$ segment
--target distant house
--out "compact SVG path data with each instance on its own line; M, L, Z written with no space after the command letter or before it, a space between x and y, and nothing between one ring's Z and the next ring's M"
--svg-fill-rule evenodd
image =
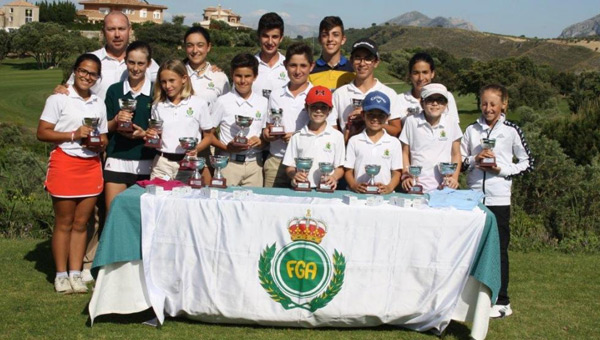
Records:
M23 0L17 0L4 5L0 11L0 28L6 30L12 30L17 29L26 23L39 21L39 7L33 4Z
M164 12L168 7L160 5L150 4L146 1L132 0L84 0L79 2L79 4L84 6L83 10L77 11L77 15L91 23L102 22L105 16L112 11L120 11L128 17L131 23L142 23L150 21L158 24L163 23L164 17Z
M235 13L230 9L223 9L220 5L216 7L209 7L204 9L203 20L200 25L205 28L210 28L211 19L212 20L222 21L225 22L230 26L237 29L250 29L250 27L245 25L241 23L241 16Z

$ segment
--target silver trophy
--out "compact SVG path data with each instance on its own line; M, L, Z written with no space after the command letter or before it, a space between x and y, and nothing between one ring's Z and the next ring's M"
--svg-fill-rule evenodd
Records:
M418 178L420 175L422 171L422 166L416 166L413 165L409 166L409 174L413 177L414 181L413 184L408 192L410 194L423 194L423 186L419 183Z
M121 110L129 112L133 114L136 108L137 100L135 99L129 99L119 98L118 101L119 101L119 105ZM134 130L132 121L118 121L117 125L117 129L118 131L127 132L131 132Z
M226 182L226 178L223 177L221 170L226 167L229 161L229 156L218 155L212 156L211 154L210 158L210 162L213 168L215 168L215 173L213 178L212 178L210 186L218 188L227 188Z
M496 139L490 138L482 138L481 143L482 148L485 150L493 150L495 146L496 142ZM495 167L497 166L495 157L486 157L481 160L479 164L480 167Z
M83 145L90 146L101 146L102 144L99 129L98 131L99 122L100 118L94 117L87 117L83 119L82 124L87 127L91 128L92 130L86 138Z
M235 118L236 125L240 126L240 130L236 136L234 137L233 144L239 147L248 147L248 138L246 135L245 130L250 127L253 122L253 118L251 117L236 115Z
M317 191L324 192L332 192L334 191L331 185L327 184L327 182L331 174L334 170L334 166L333 163L329 162L320 162L319 165L319 170L321 175L320 178L320 182L317 187Z
M312 168L313 160L312 158L308 158L298 157L299 158L295 158L295 162L297 170L302 173L308 174L311 168ZM297 181L295 190L300 191L311 191L310 182L308 179L304 181Z
M367 164L365 167L365 171L370 177L367 183L366 189L366 193L371 194L378 194L379 192L379 188L376 184L375 180L375 176L378 175L381 169L381 165L373 164Z
M412 106L407 109L407 115L415 115L420 113L421 109L419 106Z
M147 139L145 143L146 148L147 147L154 148L160 148L161 146L161 137L160 135L162 132L163 121L158 119L149 119L148 122L148 128L151 129L156 130L157 134L156 136L148 138Z
M444 177L443 182L439 185L438 189L443 189L446 185L447 187L448 179L452 174L454 174L456 170L458 165L457 163L447 162L442 162L438 164L438 168L440 172Z
M273 109L271 111L271 116L274 124L269 127L269 134L272 136L280 136L285 135L285 129L281 122L283 114L283 110L280 108L279 110Z
M204 186L203 179L202 180L201 170L205 167L206 163L205 158L201 157L197 157L193 156L188 159L188 167L194 170L193 174L190 178L188 184L193 188L200 188Z
M192 137L180 137L179 140L180 146L188 152L192 150L197 146L198 142L198 138ZM189 164L190 158L193 157L186 154L184 158L179 162L179 166L180 164L179 170L182 170L193 169Z

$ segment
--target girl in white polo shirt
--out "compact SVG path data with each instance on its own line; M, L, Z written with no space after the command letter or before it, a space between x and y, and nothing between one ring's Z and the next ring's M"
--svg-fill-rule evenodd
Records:
M442 162L452 162L458 164L456 171L446 182L447 186L453 189L458 188L458 178L460 171L461 158L460 149L460 142L462 135L458 122L444 114L448 101L448 93L444 85L438 84L428 84L421 90L422 105L424 109L420 114L409 116L407 119L399 139L402 144L403 166L402 188L408 192L414 184L414 179L407 173L410 165L423 167L418 181L423 187L423 191L427 192L438 188L444 179L438 168L438 164Z
M193 96L194 92L184 64L178 60L167 60L160 66L154 91L154 102L151 115L153 119L157 119L163 121L161 139L161 144L152 166L151 178L174 179L185 181L192 175L190 171L179 171L179 163L186 154L193 156L210 146L212 138L213 128L207 101L197 96ZM180 146L179 137L193 137L198 138L199 142L195 149L187 152ZM210 174L206 166L202 173L205 184L210 182ZM146 139L158 135L156 130L148 129Z
M88 290L81 277L82 263L86 248L87 222L93 211L98 195L103 191L103 183L101 163L98 154L107 144L107 128L106 109L103 102L95 95L89 90L101 76L101 62L94 54L83 54L77 58L73 68L74 76L74 84L69 87L69 95L55 94L47 99L37 130L37 138L41 141L54 143L55 147L50 154L45 187L52 197L53 207L55 215L55 224L52 240L52 251L57 272L54 284L57 293L86 293ZM96 131L82 124L83 118L97 118L99 123ZM101 146L85 145L87 136L100 134ZM67 275L67 265L69 270Z
M370 176L366 174L365 166L371 164L381 166L380 171L374 178L379 194L388 194L394 191L400 180L402 165L401 145L397 138L388 134L383 127L390 115L390 98L382 92L376 91L368 93L362 104L362 118L365 123L365 129L360 133L350 138L347 148L345 165L346 171L345 176L349 189L359 193L366 193L368 180Z

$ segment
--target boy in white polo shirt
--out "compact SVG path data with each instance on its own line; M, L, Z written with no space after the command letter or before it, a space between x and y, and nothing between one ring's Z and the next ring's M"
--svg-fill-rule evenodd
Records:
M363 132L350 138L347 148L345 166L346 170L345 177L349 188L355 192L366 193L368 180L370 176L366 174L365 166L372 164L381 166L380 172L375 177L375 182L379 190L379 194L390 194L398 184L400 180L402 165L401 147L398 139L388 134L383 128L390 114L390 98L382 92L375 91L369 93L362 103L362 118L365 122L365 128Z
M259 63L258 70L258 75L253 84L253 91L258 94L262 95L268 99L271 92L285 85L289 81L284 63L285 58L278 50L279 46L283 39L284 35L284 23L282 18L277 13L271 12L265 14L260 18L257 31L261 48L261 51L255 55Z
M218 98L211 110L215 126L220 128L219 140L213 140L213 144L218 150L218 154L229 156L229 164L221 171L229 186L244 186L261 187L263 183L262 165L263 165L261 148L263 144L261 137L262 131L266 125L267 109L267 99L251 90L258 72L258 61L252 55L245 53L234 57L231 62L231 69L234 88L228 93ZM246 146L239 146L234 143L234 138L241 129L236 123L236 115L253 118L252 124L244 131L248 141Z
M444 85L431 83L423 87L421 93L423 111L417 115L412 115L407 118L399 140L402 142L403 164L402 188L407 191L415 184L408 172L409 165L422 166L419 182L423 187L423 191L427 192L436 189L444 180L438 168L439 162L452 162L458 164L456 171L447 181L446 185L455 190L458 186L458 179L461 163L460 142L462 135L458 122L444 113L448 102L448 91Z
M321 182L321 174L319 168L319 162L329 162L333 164L334 170L329 176L326 183L333 191L337 186L337 182L343 175L343 165L345 150L343 135L327 123L327 118L331 111L332 105L332 95L330 90L322 86L311 87L306 99L306 107L309 117L309 122L302 129L292 136L285 153L283 163L286 167L286 173L292 181L292 185L296 186L299 181L309 181L311 189ZM308 174L297 171L295 161L297 157L312 158L313 162Z
M383 127L390 135L397 137L401 130L401 119L400 111L397 105L397 93L392 89L384 85L374 77L374 70L379 66L379 58L378 49L376 43L369 39L361 39L352 44L351 61L355 71L356 75L355 79L350 83L341 87L335 91L333 98L333 105L334 109L329 121L333 124L334 120L337 119L339 128L344 134L346 140L356 134L361 132L364 127L364 123L361 118L362 108L360 104L367 94L376 91L382 92L391 100L390 105L390 115L386 123Z
M286 67L290 80L287 85L274 90L269 98L269 110L268 127L263 130L264 139L269 142L269 156L264 165L264 187L289 187L289 179L285 172L286 168L282 161L289 141L293 134L298 131L308 123L309 119L305 104L308 92L313 86L308 80L310 72L314 66L312 50L309 46L303 43L296 43L289 46L286 52ZM281 124L284 128L285 135L271 136L269 128L274 122L271 112L281 110Z

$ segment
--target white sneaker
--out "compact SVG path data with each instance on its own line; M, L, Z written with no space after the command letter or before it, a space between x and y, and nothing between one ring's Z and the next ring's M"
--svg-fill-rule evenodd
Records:
M490 318L503 318L512 315L513 312L511 308L510 304L506 305L493 305L490 311Z
M84 269L81 273L82 281L87 284L88 283L90 283L94 281L94 279L91 273L90 269Z
M55 290L57 293L64 294L69 294L73 293L73 288L72 288L68 277L56 277L54 283Z
M80 274L75 274L77 275L69 276L69 281L73 290L74 293L87 293L88 289L85 283L84 283Z

